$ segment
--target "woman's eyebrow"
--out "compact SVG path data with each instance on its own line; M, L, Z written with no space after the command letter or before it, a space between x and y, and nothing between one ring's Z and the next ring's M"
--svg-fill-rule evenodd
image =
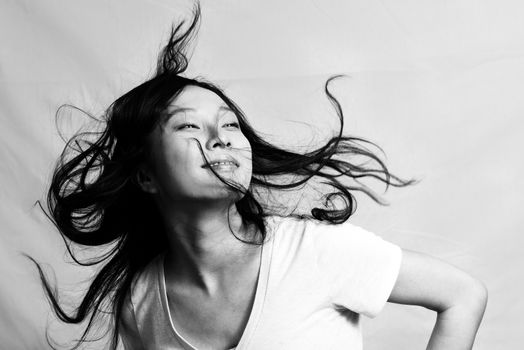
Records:
M168 116L171 117L177 115L175 114L184 113L189 111L191 112L195 112L196 110L195 108L187 107L177 107L173 109L168 111Z
M217 112L217 116L222 116L220 115L224 114L228 112L231 112L235 114L235 113L229 106L225 105L221 106L220 106Z
M163 125L167 123L170 119L178 114L188 112L192 112L196 111L196 109L189 107L176 107L174 108L169 110L164 114L163 115L161 119L161 124Z
M175 107L167 112L163 119L163 123L167 123L170 119L178 114L184 113L187 112L195 112L198 110L197 109L190 107ZM229 112L234 112L230 107L226 105L223 105L218 108L217 112L217 116L222 113Z
M223 105L219 107L218 111L220 112L224 111L233 112L233 111L230 107L226 105Z

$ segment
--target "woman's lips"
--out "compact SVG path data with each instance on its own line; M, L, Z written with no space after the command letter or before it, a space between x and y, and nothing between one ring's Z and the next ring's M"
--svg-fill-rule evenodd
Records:
M235 169L238 168L238 165L233 162L227 161L225 162L221 162L209 163L212 165L207 167L210 168L211 168L216 171L230 171Z
M212 167L213 169L224 168L237 168L239 165L237 161L233 158L228 156L224 157L220 157L212 160L208 160L208 163L202 165L203 168L207 168Z

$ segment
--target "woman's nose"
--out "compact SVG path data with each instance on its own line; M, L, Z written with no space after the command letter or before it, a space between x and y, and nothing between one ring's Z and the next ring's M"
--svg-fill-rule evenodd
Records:
M230 141L224 133L220 133L216 130L212 130L206 145L208 149L211 149L219 147L224 148L229 148L231 147L231 143Z

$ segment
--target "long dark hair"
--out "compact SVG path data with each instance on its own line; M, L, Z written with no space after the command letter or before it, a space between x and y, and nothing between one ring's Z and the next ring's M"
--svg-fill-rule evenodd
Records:
M44 289L55 313L61 321L72 324L87 323L83 333L73 349L85 342L96 321L102 316L109 313L112 321L111 349L117 348L122 305L133 279L153 258L163 251L167 241L159 212L150 196L141 190L136 181L139 166L148 156L147 137L164 118L167 106L186 86L195 86L210 90L220 97L237 116L241 130L251 144L253 171L250 188L242 189L227 183L244 194L236 205L244 223L257 226L259 235L256 240L244 241L249 244L263 244L266 232L263 219L269 215L288 216L337 224L345 222L355 210L356 204L354 193L359 190L381 204L381 199L360 180L370 178L389 186L403 187L412 184L413 180L405 181L391 174L382 160L370 149L379 147L361 138L342 135L344 118L340 104L328 88L336 75L325 82L325 92L340 120L339 133L314 150L302 153L277 146L266 141L251 127L240 108L218 87L201 79L194 79L182 76L188 65L187 50L199 26L200 10L198 5L188 26L183 22L173 27L167 44L159 55L156 73L153 77L117 99L106 111L102 131L77 134L68 141L54 171L47 198L48 215L57 227L73 260L81 266L101 265L75 312L67 313L60 304L56 290L51 285L39 264L30 258L37 266ZM306 185L324 187L317 206L308 202L305 210L271 201L274 193L300 192ZM110 250L88 261L79 261L71 248L75 246L109 246Z

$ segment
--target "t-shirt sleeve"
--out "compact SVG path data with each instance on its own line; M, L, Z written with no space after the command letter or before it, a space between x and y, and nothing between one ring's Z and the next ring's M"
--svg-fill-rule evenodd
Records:
M400 247L384 240L378 236L348 222L338 225L310 222L310 229L313 240L313 247L317 256L317 265L319 269L320 279L324 281L327 285L331 302L337 306L346 308L369 317L374 317L381 311L390 295L397 278L400 268L402 253Z
M122 306L122 310L121 317L119 323L119 334L125 350L146 350L142 343L137 326L133 305L129 293L128 293L126 297Z

